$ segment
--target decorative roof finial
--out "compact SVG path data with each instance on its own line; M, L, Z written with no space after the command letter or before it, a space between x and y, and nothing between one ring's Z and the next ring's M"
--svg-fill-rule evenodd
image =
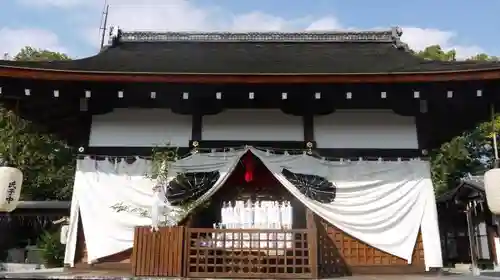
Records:
M109 30L109 44L112 45L116 45L120 40L120 39L122 32L119 27L120 26L111 26Z
M399 49L402 49L409 50L409 46L405 43L401 41L401 37L403 34L403 30L399 27L392 27L391 29L393 42L395 47Z

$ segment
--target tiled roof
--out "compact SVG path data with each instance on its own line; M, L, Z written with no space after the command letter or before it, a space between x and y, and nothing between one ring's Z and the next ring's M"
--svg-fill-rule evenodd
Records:
M452 202L456 199L463 199L468 196L472 193L479 193L484 195L485 191L484 182L484 176L470 176L467 178L463 179L457 187L443 194L436 199L438 203Z
M0 61L0 66L76 71L140 73L219 74L369 74L458 71L485 69L500 69L500 62L444 62L424 60L411 54L400 38L401 33L398 28L387 31L349 32L319 32L285 33L268 32L260 33L193 33L171 32L119 32L111 39L112 44L95 56L71 61L35 62Z

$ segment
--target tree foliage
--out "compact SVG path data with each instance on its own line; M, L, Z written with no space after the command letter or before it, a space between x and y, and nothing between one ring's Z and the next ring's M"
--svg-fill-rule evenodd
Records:
M469 61L500 61L500 58L496 56L488 56L487 54L481 53L482 54L478 54L467 59Z
M454 50L445 51L438 45L433 45L426 48L422 51L417 52L416 55L422 58L431 60L450 61L455 61L456 59L456 51Z
M55 199L64 200L70 199L73 181L74 171L74 154L72 149L52 135L41 133L41 130L33 124L17 116L14 112L3 107L0 107L0 157L4 162L2 163L18 168L23 172L24 178L21 200L53 200ZM29 60L34 61L64 59L69 59L67 55L54 52L26 47L17 54L14 59L19 60Z
M15 55L14 60L21 61L47 61L66 60L70 60L70 57L65 54L57 52L53 52L48 50L38 49L29 46L22 48L19 53Z
M500 131L500 116L496 116L494 120L481 123L475 128L451 139L434 152L431 158L433 181L435 185L437 194L441 194L454 185L458 180L469 174L482 174L487 170L495 166L494 145L493 137L499 138L495 133ZM496 148L500 148L498 140Z
M415 55L422 58L430 60L447 61L457 61L457 54L455 50L450 50L446 51L442 49L440 45L433 45L428 47L421 51L415 52ZM499 57L491 56L481 53L466 59L466 61L499 61L500 59Z
M500 131L500 116L494 120L495 126L495 130L493 130L492 122L485 122L480 124L473 130L467 131L445 143L431 154L432 178L437 194L441 194L456 184L456 182L468 174L475 174L483 172L493 166L492 132L495 131ZM455 50L451 50L445 51L438 45L428 47L422 51L417 52L414 54L424 59L444 61L457 61ZM469 61L498 61L499 57L490 56L484 53L465 59Z

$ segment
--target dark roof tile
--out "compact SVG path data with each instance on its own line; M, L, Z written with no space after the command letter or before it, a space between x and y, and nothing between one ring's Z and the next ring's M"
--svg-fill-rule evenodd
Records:
M500 69L500 62L475 62L471 61L455 62L432 61L421 59L408 52L399 39L400 30L394 29L390 31L355 32L276 33L179 33L171 32L163 33L145 32L127 33L119 32L119 36L111 41L115 42L96 56L70 61L35 62L1 61L0 65L7 66L62 70L100 72L153 73L243 74L344 74L397 73L456 71L488 69Z

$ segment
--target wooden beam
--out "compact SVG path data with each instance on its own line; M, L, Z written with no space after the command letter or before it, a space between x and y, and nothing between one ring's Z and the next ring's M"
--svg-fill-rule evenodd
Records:
M329 159L346 159L357 160L361 157L365 160L376 160L379 158L386 160L396 160L400 158L404 160L412 158L422 157L421 151L417 149L353 149L315 148L316 143L312 140L313 146L313 153L317 156ZM230 148L228 147L240 148L246 145L263 148L267 148L272 151L274 148L279 152L283 152L288 149L291 152L298 150L307 150L306 142L298 141L290 141L286 142L280 141L253 141L249 142L245 141L202 141L199 141L199 149L203 152L212 149ZM107 156L151 156L152 152L155 147L86 147L85 154ZM181 156L187 154L193 148L191 140L190 147L178 147L178 153Z
M486 80L500 80L500 69L452 71L399 73L328 73L306 74L295 73L291 74L276 74L272 73L252 74L239 73L229 74L222 73L218 74L206 73L155 73L111 72L73 71L67 70L45 69L18 67L8 67L4 66L0 68L0 77L36 80L67 81L89 81L112 82L144 82L167 83L199 83L210 84L223 83L228 84L232 83L255 84L281 83L296 84L319 83L348 83L352 84L369 83L395 83L418 82L440 82Z

